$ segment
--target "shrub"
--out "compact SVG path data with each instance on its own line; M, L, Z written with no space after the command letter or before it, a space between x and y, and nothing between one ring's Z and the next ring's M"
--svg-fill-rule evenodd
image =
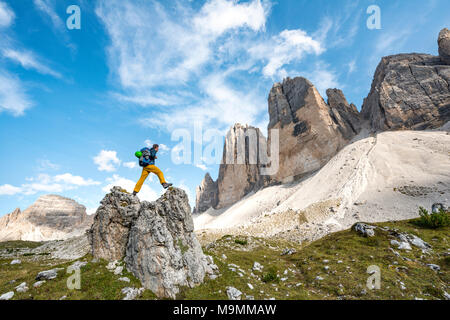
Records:
M435 229L438 228L445 227L450 225L450 218L448 213L441 209L438 213L433 213L429 214L427 210L425 208L421 207L419 208L419 212L420 218L416 219L415 222L416 224L423 227Z
M277 270L273 267L267 270L269 271L263 275L262 280L262 281L266 283L270 282L274 282L278 280Z
M243 245L247 245L248 244L247 240L236 239L235 242L237 244Z

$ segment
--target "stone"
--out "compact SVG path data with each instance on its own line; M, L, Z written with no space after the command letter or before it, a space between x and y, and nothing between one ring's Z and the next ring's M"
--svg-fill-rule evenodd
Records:
M15 259L17 260L12 260L10 264L12 265L21 264L21 260Z
M149 289L160 298L170 298L175 299L180 287L193 287L203 282L206 274L217 270L217 266L211 266L200 245L195 235L189 200L185 191L177 188L171 188L160 198L154 202L141 202L138 213L130 213L131 216L135 216L129 232L125 232L128 236L125 259L127 269L142 282L144 288Z
M87 265L87 262L77 261L73 263L69 268L71 268L73 270L77 269L81 269L83 267Z
M282 256L287 255L292 255L296 253L296 250L292 248L287 248L289 249L285 249L281 254Z
M317 281L321 281L325 279L324 278L320 276L318 276L314 279Z
M249 283L247 284L250 289L253 290L254 288L252 284Z
M128 282L129 284L130 280L128 277L122 277L117 280L124 282Z
M369 121L373 131L396 130L403 130L407 129L420 130L438 128L442 126L450 120L450 91L448 83L450 82L450 65L443 64L440 57L424 54L402 54L384 57L381 61L376 70L369 95L364 101L361 112L362 116ZM440 41L447 44L446 40ZM444 35L442 39L448 39Z
M209 173L207 173L201 183L196 190L196 203L194 208L193 213L202 213L206 211L210 208L215 208L218 203L218 189L217 182L212 179Z
M49 280L54 279L56 278L58 274L56 269L51 269L53 270L50 270L39 272L35 279L35 280L39 281L40 280Z
M261 272L263 268L263 266L258 262L254 262L254 264L252 270L255 271L259 271Z
M13 298L14 297L14 293L15 292L11 291L9 292L8 292L0 296L0 300L9 300Z
M391 240L391 245L395 246L400 250L412 250L412 249L409 243L404 241L400 242L396 240Z
M349 104L342 91L338 89L328 89L326 92L328 99L328 104L330 107L332 115L335 119L335 121L339 124L338 128L342 134L344 138L349 140L353 138L361 129L361 118L359 112L354 104Z
M22 282L21 284L16 287L15 288L17 292L24 293L28 291L30 289L27 286L26 282Z
M119 266L114 269L114 274L117 275L122 275L123 270L123 266Z
M346 145L354 134L350 134L351 128L340 128L348 122L342 118L338 109L330 107L323 99L310 81L300 76L293 79L287 78L281 83L276 83L272 88L268 98L270 120L268 128L269 130L268 145L271 145L273 129L279 129L279 171L271 178L271 182L289 182L300 178L321 168L342 148ZM335 104L334 95L330 94L332 103Z
M19 208L4 217L0 218L0 242L17 240L28 241L40 241L63 240L82 235L90 226L92 222L92 218L87 215L85 207L74 200L56 195L43 195L34 203L22 212Z
M229 299L230 300L241 300L242 292L237 289L233 287L227 287L227 291L226 292Z
M439 271L441 270L440 266L439 266L435 264L427 264L428 267L433 270L438 272Z
M35 288L38 288L42 286L42 285L46 283L46 281L44 280L40 281L38 281L33 284L34 289Z
M127 288L124 288L120 291L126 296L121 300L134 300L146 290L143 288L136 289L138 288L125 287Z
M450 65L450 30L446 28L445 28L440 31L438 39L439 55L442 62L446 64Z
M109 194L107 194L101 202L101 206L97 210L94 218L94 222L88 234L89 241L91 246L92 254L95 258L101 258L109 261L120 260L124 257L131 227L132 221L138 217L139 212L141 205L138 198L125 192L121 187L114 187Z
M353 230L354 230L359 234L360 234L365 237L371 237L375 236L374 228L375 230L376 228L377 227L361 223L357 223L353 226Z
M32 252L36 254L49 253L53 259L64 260L74 260L82 258L88 254L91 250L87 235L83 233L83 235L64 240L65 241L53 241L47 242L41 246L37 248L35 248Z
M441 203L434 203L432 206L432 213L439 213L440 211L441 210L445 211L445 206Z

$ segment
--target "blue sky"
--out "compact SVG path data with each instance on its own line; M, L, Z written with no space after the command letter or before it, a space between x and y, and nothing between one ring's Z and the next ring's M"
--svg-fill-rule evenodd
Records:
M158 143L162 145L157 164L171 182L186 189L193 203L196 188L207 171L217 178L218 166L204 163L176 164L172 152L177 151L179 142L171 139L174 130L185 129L192 133L194 124L201 124L203 130L214 129L223 134L236 122L257 126L265 131L268 122L267 97L271 86L285 77L305 76L314 83L322 94L329 87L342 89L348 100L360 107L369 90L375 68L382 56L405 52L421 52L437 55L437 36L440 29L450 25L450 4L448 0L422 1L344 1L260 0L242 1L220 0L197 1L103 0L30 0L12 1L0 0L0 217L18 207L24 209L43 194L54 193L73 198L93 211L111 185L120 185L131 190L141 173L133 153L148 143ZM67 7L75 4L81 8L81 30L70 30L66 27ZM367 7L378 4L381 14L381 29L367 29ZM146 183L141 195L142 199L155 200L163 191L154 177Z

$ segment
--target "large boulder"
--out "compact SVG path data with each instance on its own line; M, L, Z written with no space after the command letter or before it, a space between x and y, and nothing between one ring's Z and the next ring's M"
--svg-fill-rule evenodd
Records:
M440 31L438 39L439 53L440 59L445 63L449 65L450 65L450 30L446 28L445 28Z
M361 120L360 115L356 107L353 103L349 104L342 91L338 89L328 89L326 92L328 99L328 104L330 107L332 116L339 125L338 128L342 134L345 139L352 139L361 129Z
M183 190L174 188L165 193L162 197L155 202L143 202L139 214L130 231L125 260L128 270L141 280L144 287L150 289L159 297L175 298L180 286L192 287L203 282L206 273L211 272L208 266L208 262L194 233L194 227L187 195Z
M369 120L374 131L411 129L416 130L432 129L440 127L450 120L450 65L448 64L449 40L448 29L443 29L439 37L439 47L440 57L424 54L402 54L384 57L381 61L376 70L369 95L364 101L362 108L362 114L364 118Z
M278 182L286 182L294 180L319 169L329 161L358 131L357 125L351 125L354 121L350 106L340 93L335 91L329 91L332 107L326 103L312 83L304 78L298 77L293 79L287 78L281 83L275 83L269 95L269 114L270 118L269 129L269 145L271 140L271 129L279 129L279 172L270 178Z
M128 270L141 280L144 287L151 290L160 298L175 298L180 286L187 286L192 287L203 282L205 275L214 273L217 268L210 257L205 256L199 243L195 236L189 201L186 192L177 188L170 188L161 198L154 202L139 202L138 198L127 193L119 187L114 187L108 195L102 200L101 205L97 211L94 223L89 233L89 237L93 256L97 258L102 258L112 261L124 259Z
M141 204L138 198L126 192L121 187L114 187L109 194L107 194L101 202L101 206L97 210L94 219L94 223L89 231L88 236L92 251L92 255L97 258L102 258L110 261L122 259L125 255L130 230L133 220L138 217Z

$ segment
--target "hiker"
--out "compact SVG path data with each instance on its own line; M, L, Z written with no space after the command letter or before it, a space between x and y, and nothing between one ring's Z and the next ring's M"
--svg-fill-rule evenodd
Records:
M162 172L159 168L155 166L155 161L158 157L156 155L159 149L159 145L155 143L151 149L147 148L147 147L138 152L136 152L136 156L139 156L139 164L143 169L142 174L134 190L133 195L137 195L141 189L146 179L151 172L157 175L163 188L166 189L173 185L166 182L164 176Z

